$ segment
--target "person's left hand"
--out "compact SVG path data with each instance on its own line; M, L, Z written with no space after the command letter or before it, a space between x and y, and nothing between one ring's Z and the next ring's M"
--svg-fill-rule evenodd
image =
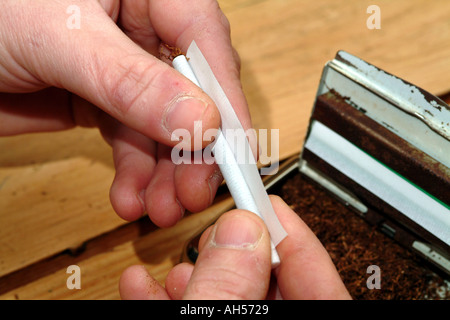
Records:
M180 0L139 0L35 1L2 0L0 6L0 136L34 132L64 130L75 126L98 127L107 142L112 146L116 173L110 192L111 202L118 215L127 220L135 220L147 212L154 223L161 227L172 226L183 216L185 209L195 212L202 210L211 204L222 178L217 165L182 164L177 166L171 161L170 150L177 143L171 140L165 117L172 104L186 97L195 99L184 99L190 108L193 100L203 101L204 111L177 113L174 123L191 128L193 124L187 123L194 117L202 117L204 130L220 126L220 116L213 102L200 89L159 59L161 43L165 43L186 51L193 39L198 44L231 102L245 130L251 127L250 118L240 81L239 59L231 44L229 24L215 0L184 1ZM65 26L71 14L66 11L72 4L80 8L81 24L79 29L71 29Z

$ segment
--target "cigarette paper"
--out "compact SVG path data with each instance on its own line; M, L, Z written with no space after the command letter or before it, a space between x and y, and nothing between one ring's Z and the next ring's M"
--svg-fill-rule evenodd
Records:
M216 104L221 114L222 120L222 127L217 134L212 151L226 182L237 208L247 210L256 214L263 219L269 230L271 236L272 256L272 268L277 267L280 263L280 259L275 247L287 234L281 225L274 211L257 169L256 163L250 151L250 161L243 163L237 160L237 156L231 147L224 133L226 129L239 130L243 130L241 125L232 107L196 44L193 42L188 51L189 63L185 55L180 55L173 60L173 67L205 91L212 99ZM250 150L249 145L245 145L243 149ZM245 138L245 144L249 144Z

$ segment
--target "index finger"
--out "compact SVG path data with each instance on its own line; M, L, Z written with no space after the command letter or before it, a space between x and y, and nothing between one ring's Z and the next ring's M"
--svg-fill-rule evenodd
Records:
M205 57L233 107L245 130L252 127L247 104L240 81L240 61L237 53L232 47L229 22L215 0L187 1L173 0L149 2L149 12L151 24L158 36L166 42L180 48L185 52L194 39Z

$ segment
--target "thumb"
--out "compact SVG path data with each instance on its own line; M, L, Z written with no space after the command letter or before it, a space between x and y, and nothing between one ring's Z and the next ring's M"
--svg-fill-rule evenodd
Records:
M211 99L199 88L168 65L146 52L125 35L108 15L97 1L88 1L80 2L73 14L79 14L79 28L70 28L66 20L71 16L67 12L73 1L40 1L38 5L33 1L28 1L26 6L27 22L21 24L21 33L33 43L23 43L20 52L26 51L18 57L22 65L39 80L49 85L66 89L91 102L126 125L155 140L171 146L175 145L179 141L172 141L171 136L175 129L186 129L193 138L194 129L200 127L203 132L210 128L218 128L220 121L220 114ZM202 121L202 126L194 126L194 121Z
M253 213L242 210L233 210L223 215L212 228L203 243L191 277L186 289L184 299L265 299L268 290L271 270L270 249L270 240L268 232L262 220Z

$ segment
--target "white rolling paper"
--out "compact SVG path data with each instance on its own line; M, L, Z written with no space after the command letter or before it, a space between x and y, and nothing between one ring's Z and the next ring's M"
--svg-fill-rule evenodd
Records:
M198 85L214 101L220 112L222 120L222 126L216 138L212 151L226 182L237 208L251 211L261 217L267 226L272 240L272 267L279 266L280 260L275 248L287 235L275 213L258 171L253 155L250 151L243 157L237 154L237 150L251 150L247 139L240 139L238 143L245 144L236 146L234 133L238 130L244 131L240 122L223 90L214 75L209 65L195 42L192 42L187 52L187 58L183 56L176 57L173 62L174 68ZM244 157L247 161L242 161Z

